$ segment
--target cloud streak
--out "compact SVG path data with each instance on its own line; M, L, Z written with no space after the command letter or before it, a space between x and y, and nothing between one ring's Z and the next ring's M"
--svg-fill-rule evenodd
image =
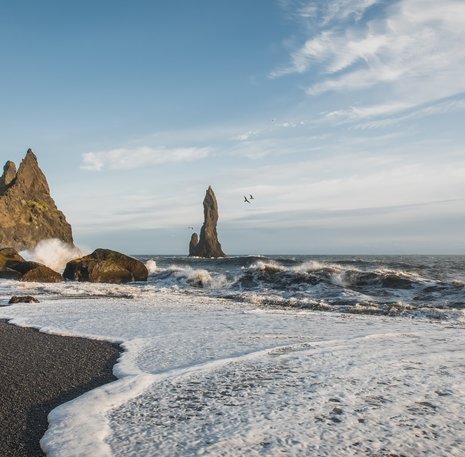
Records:
M290 65L273 71L270 76L275 78L290 74L305 74L313 81L304 89L309 96L316 96L329 92L355 91L381 89L377 95L379 103L373 106L356 108L366 116L375 116L407 109L457 95L465 92L465 40L463 32L465 25L465 3L460 0L406 0L399 2L392 2L382 8L376 17L368 19L363 18L363 13L377 2L368 0L353 2L334 0L326 2L326 12L322 13L322 20L319 31L311 36L301 47L292 53ZM349 19L350 23L340 23Z
M107 151L89 152L82 154L82 160L81 169L91 171L100 171L104 169L117 170L123 170L140 168L168 163L179 162L190 162L205 158L212 152L209 148L196 147L178 148L167 148L161 147L157 148L147 147L141 147L132 149L124 148L112 149Z

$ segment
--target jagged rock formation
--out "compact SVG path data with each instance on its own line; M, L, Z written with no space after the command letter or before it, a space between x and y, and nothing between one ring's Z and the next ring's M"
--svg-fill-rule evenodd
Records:
M195 249L199 242L199 238L197 234L198 233L193 233L189 244L189 256L195 256Z
M133 281L146 281L148 276L148 271L145 265L138 260L118 252L107 249L97 249L90 255L68 262L63 273L64 278L71 280L104 283L125 283Z
M224 257L225 255L218 240L217 232L216 228L219 215L218 214L218 204L214 193L210 186L207 190L203 203L204 211L204 223L200 232L200 239L196 233L192 234L189 249L189 256L206 257L206 258L215 257Z
M30 148L22 161L17 171L14 163L10 161L6 162L0 181L0 246L11 247L17 250L21 250L34 248L40 240L51 238L57 238L73 246L72 230L64 215L56 206L51 196L48 184L45 176L38 165L37 159Z

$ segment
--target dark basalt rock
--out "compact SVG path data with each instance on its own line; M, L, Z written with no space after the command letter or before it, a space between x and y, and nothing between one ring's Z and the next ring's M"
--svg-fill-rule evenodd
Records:
M11 161L7 161L5 165L4 164L3 174L1 178L0 179L0 191L2 191L6 190L16 177L17 172L16 167L16 165Z
M12 296L9 301L8 303L10 304L25 303L39 303L39 300L32 296Z
M12 269L17 271L23 275L34 269L41 267L43 265L37 262L29 261L23 261L19 262L11 262L8 264L8 268Z
M0 251L0 268L7 267L11 264L14 263L21 262L25 262L25 259L20 256L18 252L15 249L11 248L1 248Z
M46 266L36 262L26 261L20 262L12 262L8 264L7 268L0 272L0 277L5 278L10 272L10 279L19 279L20 281L33 282L54 283L63 281L62 275ZM12 272L13 271L17 273L16 278L15 276ZM6 275L2 277L2 273L6 273Z
M22 161L17 171L14 162L8 161L4 167L3 174L0 179L0 245L9 246L17 250L32 249L43 239L56 238L73 245L72 231L62 212L58 210L51 196L48 184L45 176L39 167L36 157L30 148Z
M203 203L204 211L204 223L201 229L199 240L196 233L192 234L189 249L189 256L206 257L206 258L217 257L224 257L225 255L218 240L217 230L216 228L219 215L218 212L218 204L213 191L210 186L207 190Z
M56 272L48 267L43 265L39 265L39 266L30 270L21 276L20 280L27 282L35 282L52 283L63 282L64 280L63 276L60 273Z
M97 249L90 255L68 262L64 271L63 275L65 279L80 281L84 281L104 283L125 283L133 281L147 281L148 271L144 264L138 260L118 252L107 249Z
M52 283L64 281L62 275L46 266L36 262L26 261L12 248L2 248L0 251L0 278L5 279L14 279L23 281Z
M189 256L195 256L195 249L199 242L199 239L197 233L193 233L189 244Z
M1 268L0 269L0 278L3 279L19 280L22 276L20 272L17 271L7 267L3 267Z

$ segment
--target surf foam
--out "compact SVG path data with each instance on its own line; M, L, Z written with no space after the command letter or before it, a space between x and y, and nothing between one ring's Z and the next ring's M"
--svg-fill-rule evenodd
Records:
M81 249L75 246L72 246L56 238L41 240L36 246L36 247L30 250L21 251L20 254L27 260L41 263L56 271L61 272L64 270L67 263L72 260L81 257L90 253L90 250L86 249Z

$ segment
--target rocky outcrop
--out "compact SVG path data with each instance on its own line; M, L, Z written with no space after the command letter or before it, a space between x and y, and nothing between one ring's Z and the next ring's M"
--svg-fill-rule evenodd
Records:
M22 273L10 267L10 265L16 264L20 262L26 262L14 249L10 248L2 248L0 251L0 278L5 279L21 279Z
M103 283L125 283L133 281L147 281L148 271L146 267L142 262L118 252L107 249L97 249L90 255L68 262L64 271L63 275L65 279Z
M44 265L39 264L39 265L31 269L25 273L21 276L20 281L30 282L53 283L64 282L63 276L59 273Z
M8 303L10 304L25 303L39 303L39 300L32 296L12 296L9 301Z
M195 256L195 249L199 242L199 239L197 233L193 233L189 244L189 256Z
M2 248L0 251L0 278L5 279L13 279L32 282L42 282L53 283L63 281L63 277L58 273L44 265L36 262L27 261L18 254L17 251L11 248Z
M5 279L13 279L31 282L39 282L54 283L63 281L63 276L46 266L36 262L26 261L12 248L4 248L0 250L0 278Z
M204 222L200 232L200 238L195 232L191 237L189 248L189 256L206 257L206 258L217 257L224 257L225 255L218 240L217 230L216 228L219 215L218 212L218 204L214 193L210 186L207 190L203 203L204 211Z
M17 251L12 248L1 248L0 251L0 268L7 266L12 263L19 262L24 262L25 260Z
M30 148L22 161L17 171L14 163L10 161L6 162L0 181L0 246L8 246L18 250L31 249L35 247L40 240L51 238L57 238L73 246L72 230L64 215L56 206L51 196L48 184L45 176L39 167L36 157Z

